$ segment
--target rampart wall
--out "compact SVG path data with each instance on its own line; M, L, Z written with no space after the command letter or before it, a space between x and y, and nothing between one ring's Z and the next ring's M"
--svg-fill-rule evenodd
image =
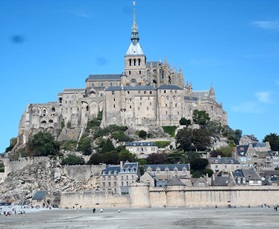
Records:
M256 206L260 206L264 204L271 206L279 204L279 187L272 187L274 186L267 187L265 186L253 187L189 187L179 186L163 188L152 188L142 184L135 184L130 189L130 195L121 196L103 192L92 192L62 193L61 200L61 207L71 207L77 204L89 208L110 208L117 207L126 208L130 207L134 208L177 207L225 207L229 205L239 207Z

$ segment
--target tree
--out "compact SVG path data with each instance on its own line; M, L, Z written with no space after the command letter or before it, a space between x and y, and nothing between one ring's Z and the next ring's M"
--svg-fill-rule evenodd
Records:
M263 140L263 142L269 142L270 146L272 151L279 151L279 135L275 133L270 133L270 134L265 136Z
M119 156L117 152L115 151L108 151L110 152L106 152L102 154L102 162L106 164L113 164L111 165L119 164Z
M94 153L96 154L92 154L88 162L87 163L87 164L92 165L100 165L98 164L102 163L102 154L98 153Z
M136 157L135 154L130 153L130 151L126 149L124 149L120 151L119 156L119 161L129 161L131 162L136 161Z
M179 122L181 126L182 125L189 126L191 124L191 120L185 119L187 118L182 117Z
M109 152L115 150L114 144L113 146L111 139L110 141L109 137L105 142L101 150L101 153L104 153Z
M62 165L84 165L85 163L85 162L84 158L81 157L74 154L69 154L69 155L63 158L62 161Z
M192 141L192 129L184 128L180 130L179 130L176 136L176 140L178 148L183 149L185 151L189 151L193 150Z
M147 132L143 130L140 130L138 136L141 138L145 139L147 136Z
M211 145L211 138L207 130L205 129L195 129L193 130L192 139L192 144L193 144L195 149L199 151L204 151L208 149Z
M90 155L92 153L91 144L91 138L87 137L82 137L84 138L81 138L79 143L78 146L77 150L79 151L83 151L81 152L85 155Z
M193 115L193 119L194 123L199 125L202 126L206 125L206 124L210 119L209 114L205 111L194 110Z
M146 157L147 164L164 164L166 163L168 159L166 154L164 153L153 153L149 155L148 155L147 159Z
M185 151L191 151L195 150L202 151L207 150L211 145L211 138L207 130L205 129L194 129L194 130L186 128L182 128L184 129L179 130L176 136L176 138L177 146Z
M54 155L58 154L60 146L59 144L50 133L46 132L39 132L32 137L27 144L27 149L28 151L30 156L45 156Z

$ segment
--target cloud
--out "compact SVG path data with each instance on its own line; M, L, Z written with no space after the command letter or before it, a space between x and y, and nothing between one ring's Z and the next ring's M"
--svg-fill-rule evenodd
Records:
M257 92L256 94L257 100L258 98L258 101L266 103L270 103L271 102L270 93L268 92Z
M256 102L243 102L238 105L234 106L232 106L232 111L240 113L249 113L254 114L263 113L262 109L260 108Z
M269 30L279 30L279 21L254 21L252 22L251 23L251 24L259 28Z

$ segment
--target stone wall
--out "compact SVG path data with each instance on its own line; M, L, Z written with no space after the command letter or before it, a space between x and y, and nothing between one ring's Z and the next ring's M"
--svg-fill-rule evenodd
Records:
M115 207L120 208L124 208L129 206L130 197L127 195L119 196L121 195L112 195L112 193L103 192L95 191L97 192L90 191L85 192L65 193L62 194L61 199L61 207L64 208L72 208L76 206L82 206L82 208L113 208Z
M108 208L119 207L126 208L131 207L135 208L164 207L215 207L216 205L219 207L225 207L229 205L238 207L257 206L264 204L272 206L279 204L279 187L218 187L192 187L176 186L164 188L152 188L140 183L132 185L130 189L130 195L121 196L103 192L63 193L61 199L61 207L71 207L77 204L89 208L95 207L100 208Z

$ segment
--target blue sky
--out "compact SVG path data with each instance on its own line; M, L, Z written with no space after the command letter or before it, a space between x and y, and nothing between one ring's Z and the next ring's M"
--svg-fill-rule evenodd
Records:
M192 82L194 90L205 90L214 85L217 101L222 103L224 108L228 113L229 126L234 129L241 129L244 134L255 134L261 141L267 134L279 132L279 98L278 94L279 84L279 0L141 0L136 3L140 43L148 60L162 60L166 58L171 66L183 69L185 82ZM124 65L124 56L129 46L132 21L132 1L128 0L39 0L0 0L0 53L1 57L0 66L1 88L0 93L2 109L0 123L0 152L4 152L11 138L17 136L19 121L24 110L29 103L44 103L57 100L57 94L65 88L85 88L85 78L90 74L121 73Z

